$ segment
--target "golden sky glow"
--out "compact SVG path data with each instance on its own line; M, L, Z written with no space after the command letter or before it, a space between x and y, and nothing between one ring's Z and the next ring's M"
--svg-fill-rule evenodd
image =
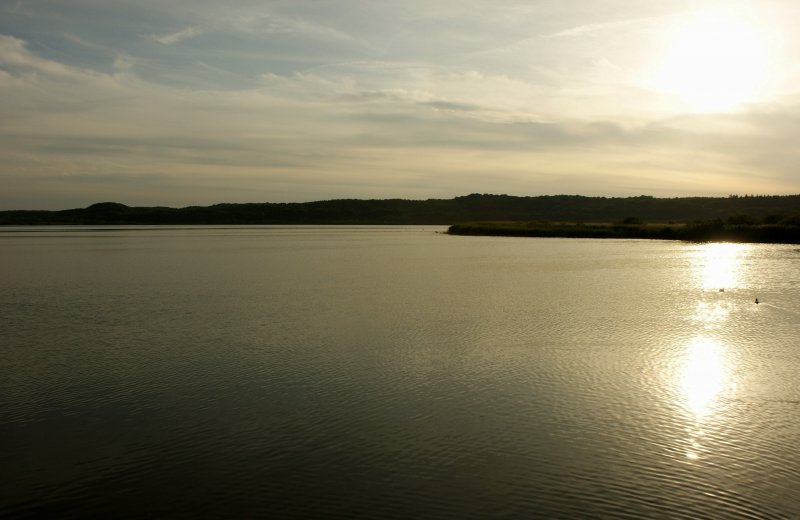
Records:
M768 80L770 55L767 37L761 33L760 28L732 9L716 9L696 12L679 25L671 38L668 50L658 70L654 85L668 94L672 94L690 110L704 112L727 111L759 99Z
M0 4L0 182L0 209L77 207L108 199L132 205L184 205L222 202L303 201L336 198L445 198L472 193L691 196L739 193L784 194L800 192L800 150L796 145L800 107L800 46L792 20L800 19L800 4L788 0L683 2L600 0L501 2L487 0L382 2L250 1L76 1L19 0Z

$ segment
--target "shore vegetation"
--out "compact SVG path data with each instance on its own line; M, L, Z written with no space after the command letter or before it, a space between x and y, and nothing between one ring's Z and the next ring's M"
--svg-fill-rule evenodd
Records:
M591 223L578 222L524 221L496 221L472 222L449 226L448 233L452 235L467 235L580 238L652 239L663 240L678 240L700 242L717 242L783 243L800 244L800 216L792 216L779 219L770 218L758 219L744 215L736 215L725 220L717 219L684 223L648 223L634 217L630 217L618 222L608 223L595 222Z

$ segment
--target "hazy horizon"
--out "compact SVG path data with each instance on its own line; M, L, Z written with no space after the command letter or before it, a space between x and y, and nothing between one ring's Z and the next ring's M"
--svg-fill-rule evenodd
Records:
M304 202L335 199L448 199L474 192L525 196L570 194L615 197L646 195L661 197L800 194L800 152L795 141L800 122L800 69L796 62L800 41L791 24L800 14L800 6L787 0L673 2L604 0L588 4L576 0L520 2L449 1L389 3L354 0L325 4L306 1L168 2L79 0L67 3L18 0L0 5L0 117L0 210L79 208L107 200L134 206L204 206L224 202Z

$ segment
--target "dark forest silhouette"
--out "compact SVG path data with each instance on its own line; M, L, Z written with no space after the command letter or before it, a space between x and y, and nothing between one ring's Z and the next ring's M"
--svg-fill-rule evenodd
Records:
M157 207L133 207L111 202L94 204L86 208L55 211L16 210L0 212L0 225L71 224L98 225L107 224L437 224L446 225L475 221L535 221L620 222L627 218L630 223L641 222L686 223L719 219L728 224L750 225L754 224L795 225L800 221L800 195L661 198L646 196L615 198L568 195L519 197L506 195L474 194L451 199L406 200L402 199L345 199L298 203L264 203L218 204L206 207L196 206L181 208Z

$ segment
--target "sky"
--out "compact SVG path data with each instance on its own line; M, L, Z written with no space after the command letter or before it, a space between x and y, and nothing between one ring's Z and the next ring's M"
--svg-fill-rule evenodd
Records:
M0 209L67 209L109 200L135 206L183 206L233 202L298 202L339 198L446 198L473 193L524 195L561 194L670 197L800 193L800 37L795 29L800 17L800 3L793 0L726 1L682 0L338 0L241 1L179 0L0 0Z

